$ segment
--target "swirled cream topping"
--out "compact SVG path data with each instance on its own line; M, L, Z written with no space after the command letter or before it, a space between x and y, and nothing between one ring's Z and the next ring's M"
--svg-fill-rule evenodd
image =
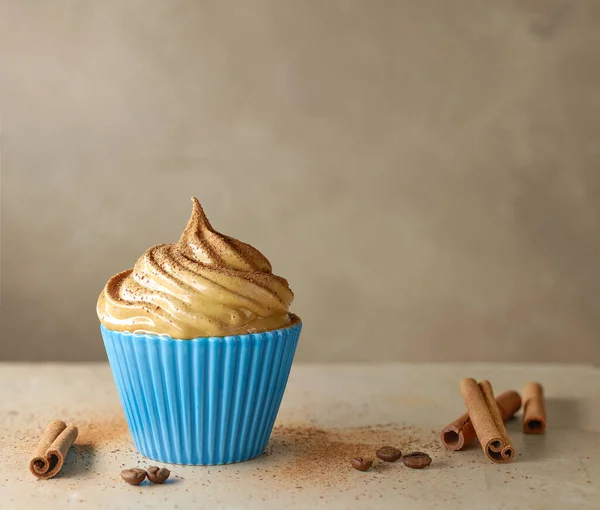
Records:
M288 311L294 296L286 280L273 274L268 260L255 248L238 240L216 232L209 222L198 200L194 197L192 215L179 241L175 244L163 244L150 248L138 260L135 267L113 276L106 285L97 302L97 313L103 325L111 330L168 335L178 339L190 339L198 337L234 335L278 329L292 323Z

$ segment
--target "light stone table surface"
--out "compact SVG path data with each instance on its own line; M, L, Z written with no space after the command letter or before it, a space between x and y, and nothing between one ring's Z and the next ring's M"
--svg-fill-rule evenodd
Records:
M105 364L0 364L0 509L42 508L144 508L279 509L284 508L503 509L600 509L600 370L589 366L478 364L391 364L295 365L267 452L254 460L227 466L169 466L174 474L166 485L127 486L118 475L124 467L156 465L136 452L129 436L109 367ZM512 388L520 390L527 381L540 380L546 388L549 426L544 436L524 436L521 431L520 415L507 424L517 455L513 463L497 466L486 459L477 443L462 452L445 452L436 440L439 429L465 411L458 387L461 379L468 376L492 381L496 392ZM36 481L26 466L45 424L54 417L79 426L80 434L60 475L49 481ZM361 473L349 467L349 458L356 454L370 455L382 444L395 444L404 451L425 450L434 458L430 468L412 471L401 464L376 463L370 472Z

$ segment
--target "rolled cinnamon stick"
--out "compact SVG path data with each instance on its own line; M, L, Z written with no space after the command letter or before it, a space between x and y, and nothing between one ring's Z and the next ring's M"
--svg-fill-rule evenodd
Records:
M475 431L484 452L491 461L498 463L505 463L511 461L514 457L515 452L504 425L501 412L495 399L491 385L488 381L482 381L478 384L473 378L463 379L460 386L462 395Z
M523 394L524 413L523 416L523 429L525 434L539 434L545 431L546 425L546 414L543 389L540 383L531 382L524 387Z
M442 429L440 435L440 439L445 448L454 451L458 451L475 439L476 434L467 412ZM513 416L521 408L521 397L515 390L508 390L497 396L496 401L501 412L502 418L505 421Z
M59 472L63 465L69 449L77 437L78 429L74 426L67 426L63 421L55 420L49 423L31 460L29 466L31 473L39 479L48 479L53 477Z

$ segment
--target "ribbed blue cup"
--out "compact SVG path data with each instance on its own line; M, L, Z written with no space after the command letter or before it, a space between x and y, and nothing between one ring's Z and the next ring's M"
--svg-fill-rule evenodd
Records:
M115 381L136 448L145 456L161 462L195 465L227 464L247 460L260 455L266 448L286 386L302 325L300 320L296 318L291 326L274 331L234 336L197 338L190 340L180 340L162 336L116 332L101 326L103 339Z

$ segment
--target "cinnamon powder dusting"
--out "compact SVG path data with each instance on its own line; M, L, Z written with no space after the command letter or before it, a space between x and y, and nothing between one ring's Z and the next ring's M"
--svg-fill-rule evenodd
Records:
M115 442L128 435L128 428L125 418L121 416L112 418L79 420L77 424L79 431L79 435L76 441L76 445L97 446Z
M375 456L375 451L382 446L393 446L405 453L421 450L433 454L442 451L435 431L425 431L412 427L400 427L392 425L380 425L339 429L325 429L310 425L279 425L274 428L266 454L279 464L273 475L281 482L289 481L295 486L320 486L331 487L354 483L357 476L398 476L398 469L401 469L400 462L394 463L383 462ZM372 469L365 473L359 473L351 467L350 460L354 457L361 457L374 461Z

